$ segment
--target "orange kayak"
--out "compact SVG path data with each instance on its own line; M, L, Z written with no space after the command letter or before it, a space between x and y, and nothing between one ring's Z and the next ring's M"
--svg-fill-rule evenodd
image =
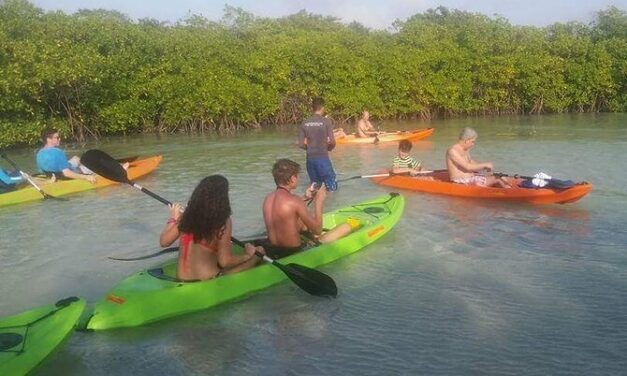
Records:
M389 187L461 197L493 199L524 202L536 204L550 204L555 203L562 204L574 202L580 199L592 190L592 185L588 183L579 183L567 189L539 188L524 188L517 186L523 179L513 180L514 188L486 187L458 184L450 181L447 172L437 172L428 176L434 179L429 181L426 177L418 178L400 175L371 178L375 183Z
M96 182L93 184L84 180L61 180L50 183L38 183L42 190L48 194L54 196L62 196L67 194L99 188L118 183L97 175ZM0 194L0 207L10 205L39 200L43 199L42 195L33 187L25 184L24 188L6 193ZM131 180L147 175L156 169L160 163L162 158L161 156L155 156L144 159L140 159L131 161L128 170L128 177Z
M434 132L434 128L424 128L411 131L384 132L375 137L358 138L353 133L344 137L336 139L336 144L374 144L377 138L379 140L375 143L382 142L392 142L404 140L417 141L425 138L429 136Z

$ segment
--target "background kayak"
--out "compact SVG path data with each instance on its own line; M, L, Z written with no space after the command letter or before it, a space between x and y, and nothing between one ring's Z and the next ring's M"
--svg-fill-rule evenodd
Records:
M261 265L249 270L201 282L181 282L176 280L176 261L170 261L158 268L140 272L132 275L118 284L102 299L96 303L93 313L86 325L86 329L100 330L121 327L132 327L208 308L276 284L286 279L283 273L271 265ZM324 215L324 228L331 228L346 221L350 217L361 220L362 227L349 235L334 242L318 246L281 259L282 264L293 263L313 268L330 262L359 250L382 237L397 223L404 209L404 199L400 194L392 193L387 195L346 207ZM241 248L234 245L234 251L241 252Z
M85 300L75 297L71 297L59 301L55 304L42 307L10 317L0 319L0 375L14 376L25 375L39 364L54 350L58 347L74 328L85 306Z
M81 180L62 180L51 183L37 183L46 193L56 197L78 192L104 187L117 183L99 176L94 184ZM11 192L0 194L0 207L32 201L41 200L44 198L33 186L27 185L24 188ZM143 159L131 160L128 171L129 178L134 179L147 175L156 169L160 163L162 158L161 156L156 156Z
M378 135L376 143L383 142L393 142L403 140L417 141L428 137L434 132L435 128L423 128L410 131L385 132ZM352 134L345 137L336 139L336 144L375 144L375 137L359 138Z
M428 176L417 178L398 175L371 179L376 183L384 186L403 189L461 197L519 201L537 204L548 204L557 203L562 204L574 202L580 199L592 190L592 185L588 183L580 183L570 188L565 189L531 188L522 188L517 186L523 179L518 179L514 181L515 186L511 188L486 187L457 184L449 181L448 172L437 172Z

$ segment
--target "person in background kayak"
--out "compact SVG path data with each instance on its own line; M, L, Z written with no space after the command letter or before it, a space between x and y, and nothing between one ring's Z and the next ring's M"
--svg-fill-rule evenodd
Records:
M170 206L170 216L160 236L160 246L165 247L169 246L180 237L180 246L177 270L177 278L184 281L211 279L226 274L238 272L255 266L259 260L255 254L255 250L265 254L263 247L256 247L251 244L245 244L244 255L236 255L231 252L231 245L232 227L230 202L228 194L228 182L226 178L220 175L213 175L203 178L193 192L184 213L181 205L176 203Z
M291 193L298 187L300 168L300 164L288 159L280 159L273 165L272 174L277 188L265 197L262 208L269 244L267 248L269 256L281 258L301 250L308 245L301 238L301 231L306 231L312 234L316 242L325 243L331 242L349 234L355 228L359 227L359 223L353 222L341 224L323 234L323 208L327 190L323 185L316 191L314 187L310 186L302 197ZM305 203L313 199L313 212L309 212Z
M474 129L467 127L460 132L458 142L452 146L447 150L446 157L447 166L449 177L451 181L459 184L483 186L497 186L505 188L511 188L511 185L505 180L492 176L487 176L479 175L478 173L485 170L489 172L493 171L493 166L492 162L486 162L480 163L473 160L469 153L470 149L474 146L478 135Z
M356 134L355 132L356 137L360 138L375 137L379 134L369 120L370 115L368 111L363 111L361 118L358 121L356 127Z
M342 138L346 137L347 135L344 130L344 129L340 127L333 130L334 137L336 140Z
M51 128L46 128L42 134L42 138L44 145L37 153L36 158L37 166L40 171L44 173L53 174L58 177L64 177L68 179L77 179L86 180L92 183L96 182L96 176L80 163L80 158L77 156L68 159L66 154L59 147L61 138L58 130Z
M25 181L23 177L17 172L10 172L0 168L0 193L12 191L16 189L16 187Z
M306 164L307 170L311 183L315 183L320 185L325 184L327 191L335 191L337 187L336 175L329 157L329 152L335 148L336 144L331 120L324 116L325 111L323 98L314 98L312 102L313 115L305 120L300 126L298 142L300 148L306 150Z
M421 162L416 159L409 154L413 146L410 140L400 140L398 148L398 154L393 160L392 173L397 174L409 173L410 176L417 176L423 170Z

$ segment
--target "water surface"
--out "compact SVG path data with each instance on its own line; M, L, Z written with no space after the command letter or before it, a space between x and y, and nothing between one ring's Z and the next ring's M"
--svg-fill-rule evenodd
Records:
M310 297L288 282L244 299L209 310L137 328L91 333L76 332L61 350L39 369L39 375L260 375L416 375L507 375L624 374L627 364L627 229L627 178L624 153L627 148L627 114L453 119L434 122L382 122L383 129L436 126L436 132L429 140L415 143L413 153L429 168L443 168L445 151L465 124L477 128L480 137L472 155L478 160L492 160L499 171L529 175L542 171L559 178L593 182L594 191L575 204L539 206L455 198L406 192L406 211L396 228L380 241L357 253L320 269L335 278L341 294L334 300ZM106 256L130 256L157 251L159 233L169 214L163 205L127 185L73 195L68 202L46 201L0 209L0 317L16 313L72 295L83 296L92 304L116 282L139 269L155 265L159 260L117 263ZM230 179L235 234L243 237L263 231L259 203L274 186L269 169L276 158L287 157L304 163L304 154L294 146L294 127L225 136L203 135L141 136L111 139L85 145L65 145L74 154L96 146L116 156L163 154L162 166L140 184L173 201L185 201L201 177L221 172ZM396 145L339 146L331 155L340 178L370 173L389 164L396 152ZM365 180L350 180L328 199L328 207L336 207L389 192ZM10 154L25 169L34 169L32 148Z

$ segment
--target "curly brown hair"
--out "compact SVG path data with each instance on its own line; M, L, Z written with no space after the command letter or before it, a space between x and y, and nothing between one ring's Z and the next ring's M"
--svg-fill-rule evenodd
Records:
M193 192L186 208L182 216L178 227L180 232L193 234L194 242L198 243L202 241L210 242L222 236L225 230L226 223L232 213L228 193L228 181L223 175L213 175L203 178Z

